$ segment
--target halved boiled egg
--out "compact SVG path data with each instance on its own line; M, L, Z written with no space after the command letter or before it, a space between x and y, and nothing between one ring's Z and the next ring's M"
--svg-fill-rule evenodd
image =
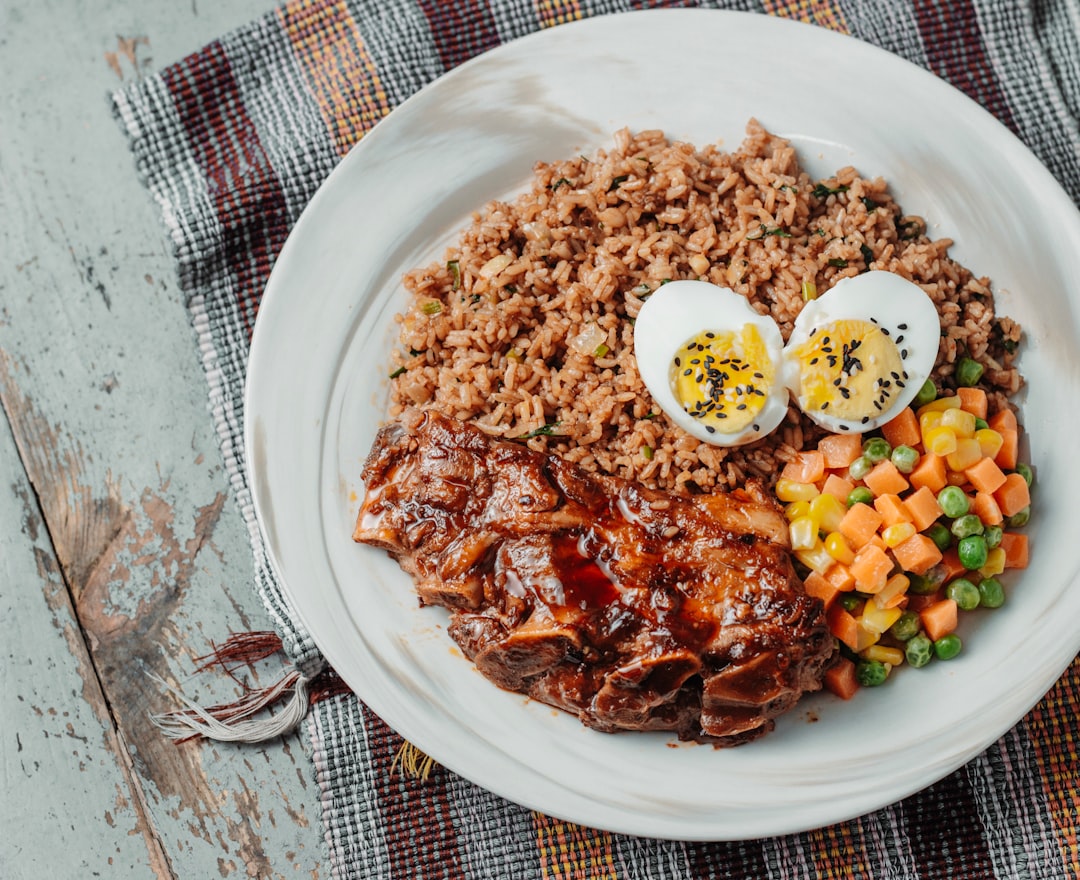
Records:
M655 401L676 424L700 440L716 445L735 446L751 442L773 431L785 417L790 396L811 419L833 432L864 433L888 421L912 401L935 365L941 323L932 301L920 287L890 272L874 271L843 280L820 297L804 304L786 347L774 319L759 314L742 295L702 281L675 281L662 286L644 303L635 322L634 345L640 375Z
M888 421L910 404L934 367L940 339L940 318L932 301L920 287L897 275L880 270L844 279L820 297L806 303L797 318L783 355L797 381L790 387L805 415L832 432L867 432Z
M635 323L634 344L639 373L656 402L677 425L700 440L724 447L749 443L775 430L787 412L789 393L783 379L783 340L775 320L757 313L744 296L704 281L673 281L658 288L642 306Z

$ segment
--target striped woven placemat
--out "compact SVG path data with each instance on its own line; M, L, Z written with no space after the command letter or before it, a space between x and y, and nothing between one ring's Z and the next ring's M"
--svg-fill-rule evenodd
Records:
M324 664L275 581L256 525L243 467L242 400L247 350L261 293L285 236L318 186L346 152L400 102L448 69L492 47L536 30L589 16L656 6L707 6L794 18L857 36L908 59L953 83L999 118L1039 156L1076 203L1080 204L1080 12L1077 0L1051 2L796 0L737 0L715 3L570 0L296 0L113 95L114 112L130 138L138 170L159 207L175 251L227 471L252 537L256 583L291 661L310 677ZM334 877L619 878L921 878L926 877L1073 878L1080 875L1077 839L1080 796L1076 725L1080 664L1075 662L1049 694L1008 734L961 770L906 800L851 822L788 837L730 843L686 843L632 838L576 826L518 807L436 766L426 778L390 771L402 740L349 692L323 676L307 720L330 860Z

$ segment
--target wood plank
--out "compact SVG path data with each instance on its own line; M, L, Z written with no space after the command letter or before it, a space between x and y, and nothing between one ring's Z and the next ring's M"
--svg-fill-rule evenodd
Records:
M270 621L252 587L252 564L246 533L229 489L207 409L204 380L163 232L103 97L110 87L180 56L268 9L264 0L217 4L170 4L160 0L56 1L7 7L0 15L6 50L0 56L0 113L6 121L0 161L0 397L19 453L3 447L2 488L13 484L20 459L26 475L10 498L0 487L0 525L15 523L4 583L27 583L31 564L36 615L21 608L19 652L41 648L32 692L23 678L5 678L2 699L32 703L60 732L34 747L70 746L66 765L57 753L22 794L0 800L0 823L7 828L64 822L73 865L129 864L135 877L317 876L324 867L317 793L301 734L257 747L171 744L149 723L149 714L175 705L148 677L155 673L204 703L233 699L240 689L224 675L193 676L194 659L235 631L270 629ZM0 846L0 876L28 876L49 850L44 834ZM272 658L251 674L251 682L266 684L282 671ZM4 739L4 767L19 768L20 743ZM39 516L33 539L22 531L35 509ZM90 871L54 869L52 876L87 876ZM81 740L65 733L69 720Z

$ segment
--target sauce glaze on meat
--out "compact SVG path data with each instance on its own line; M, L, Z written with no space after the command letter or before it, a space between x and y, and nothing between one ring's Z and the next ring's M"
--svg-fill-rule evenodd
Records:
M791 564L783 515L761 487L751 481L743 492L686 497L653 490L619 478L588 474L556 457L535 452L521 444L492 439L473 426L430 411L411 411L379 432L362 473L366 489L353 540L386 549L413 578L421 603L451 610L450 635L484 675L497 684L577 715L584 724L600 730L674 730L680 738L732 745L771 731L775 717L791 708L805 692L817 690L833 649L820 600L806 595Z

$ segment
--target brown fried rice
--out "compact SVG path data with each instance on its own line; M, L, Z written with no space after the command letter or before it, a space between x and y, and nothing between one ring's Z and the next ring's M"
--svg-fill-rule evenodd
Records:
M990 283L949 258L950 239L929 239L923 219L902 214L882 178L866 179L847 166L826 180L814 180L801 169L793 146L750 120L745 141L733 153L667 140L661 131L617 131L612 148L592 156L536 165L531 187L512 203L494 202L479 212L443 260L410 272L404 280L411 299L401 320L400 350L396 351L389 412L393 417L409 406L433 407L503 438L524 438L533 448L559 454L588 470L620 475L655 487L706 491L738 486L750 475L772 481L780 464L822 433L793 406L777 432L754 444L729 450L702 443L673 425L652 401L640 378L633 352L633 322L646 296L670 279L703 279L745 295L759 312L772 314L786 340L802 304L803 282L813 282L819 295L843 278L874 268L893 272L920 285L934 301L941 318L941 340L933 378L940 390L952 389L955 362L964 354L981 362L993 412L1022 384L1014 364L1021 327L996 313Z

